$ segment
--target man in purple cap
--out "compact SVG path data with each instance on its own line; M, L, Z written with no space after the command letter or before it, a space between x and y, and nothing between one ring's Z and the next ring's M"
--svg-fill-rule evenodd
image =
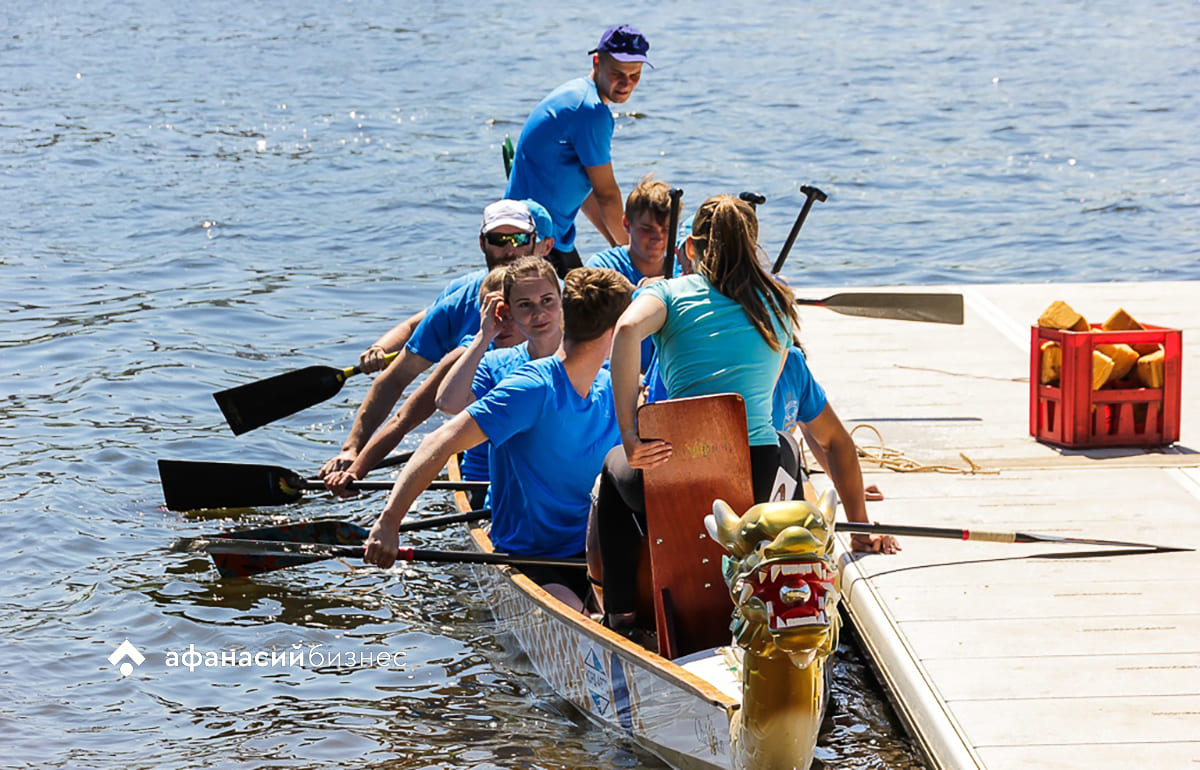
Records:
M592 71L590 76L573 79L555 89L534 108L527 120L517 143L506 198L533 198L548 209L554 223L555 246L548 257L561 275L582 264L575 246L575 217L581 209L611 246L628 244L628 235L622 223L624 201L612 170L611 144L614 122L609 103L622 104L631 96L638 83L650 44L638 30L624 24L607 29L592 54Z

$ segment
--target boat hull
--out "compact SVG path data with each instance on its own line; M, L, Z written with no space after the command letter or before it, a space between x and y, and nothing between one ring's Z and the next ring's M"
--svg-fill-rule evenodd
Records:
M474 569L484 597L502 628L512 634L540 676L563 698L594 722L629 737L676 768L730 768L730 721L739 706L736 699L676 664L644 650L566 606L524 576L508 568L480 565ZM490 542L481 529L470 532L478 548L490 551Z

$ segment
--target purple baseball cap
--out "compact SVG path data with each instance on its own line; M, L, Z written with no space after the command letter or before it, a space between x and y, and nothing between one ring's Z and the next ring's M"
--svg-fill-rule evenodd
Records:
M643 34L635 28L627 25L619 25L608 28L603 34L597 47L587 53L594 54L602 52L610 55L616 60L624 62L638 62L650 64L646 56L650 46Z

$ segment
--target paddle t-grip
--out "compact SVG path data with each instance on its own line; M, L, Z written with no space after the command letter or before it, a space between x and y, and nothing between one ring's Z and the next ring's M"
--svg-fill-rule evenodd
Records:
M805 195L806 199L773 267L771 272L776 275L780 272L799 232L802 227L815 200L823 202L827 200L827 195L817 188L805 185L800 187L800 191Z
M670 200L670 206L668 222L667 247L664 255L663 276L667 280L674 276L676 240L683 190L679 188L671 188L668 193Z

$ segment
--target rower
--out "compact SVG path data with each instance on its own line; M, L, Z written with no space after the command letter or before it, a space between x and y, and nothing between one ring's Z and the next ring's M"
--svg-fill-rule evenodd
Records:
M516 146L506 194L509 198L533 198L548 207L554 222L555 247L548 257L560 275L581 264L575 245L575 218L581 209L610 245L624 245L629 238L622 228L622 197L613 172L610 147L615 122L609 104L623 104L638 86L650 43L633 26L621 25L608 28L592 52L592 74L568 81L551 92L529 114Z
M401 405L392 418L377 430L347 468L333 471L324 477L325 487L339 497L346 496L348 485L361 479L396 447L408 433L423 423L437 411L436 397L439 387L451 374L456 363L462 359L473 342L486 334L488 348L508 349L523 342L525 338L502 307L505 267L497 267L489 272L480 285L481 334L469 335L457 349L446 355L432 372ZM488 481L485 454L482 465L473 464L471 473L464 467L463 480ZM545 260L535 257L522 257L543 264L553 275L553 270ZM479 491L480 499L485 492Z
M622 225L628 237L628 245L613 246L594 255L585 262L587 266L612 268L621 273L639 289L651 281L660 279L663 275L671 202L668 186L663 182L655 180L648 174L630 193L626 200ZM643 371L648 367L653 353L653 342L648 338L642 342L641 364Z
M627 245L613 246L590 257L585 264L592 267L606 267L615 269L631 281L635 287L640 287L651 279L662 277L671 204L668 185L653 178L652 174L643 178L627 197L621 222L628 239Z
M696 273L646 286L617 324L612 360L613 385L622 443L607 456L597 492L596 524L601 556L606 620L613 629L634 637L637 633L634 599L640 538L646 530L642 471L670 461L673 446L662 440L642 441L637 431L638 371L641 340L653 333L669 399L724 393L739 394L745 403L754 502L765 502L771 497L780 461L780 449L772 418L772 398L797 319L791 292L772 278L757 259L757 221L752 206L729 195L707 199L697 212L685 248ZM861 474L854 444L827 403L808 425L831 461L828 467L851 521L867 521ZM895 539L855 543L894 553Z
M613 270L580 267L566 277L562 297L564 337L558 353L527 363L497 384L492 390L427 436L401 471L386 506L372 528L366 544L365 561L388 569L395 561L399 546L398 531L405 514L452 455L487 440L492 444L490 459L492 516L490 536L497 550L518 555L563 557L583 555L591 489L607 452L619 441L610 376L604 365L611 347L614 323L630 302L633 286ZM549 568L524 570L534 580L579 610L587 587L585 571Z
M325 463L320 472L322 478L335 471L348 468L409 385L416 377L457 347L465 336L479 331L479 288L487 271L481 270L453 281L423 313L405 342L395 342L406 334L416 315L397 326L376 344L383 351L404 345L397 357L374 381L356 415L354 423L338 454ZM505 265L519 257L533 254L536 240L536 225L528 206L518 201L504 199L485 207L478 242L489 270Z
M525 341L513 347L488 345L494 326L486 323L466 348L465 353L454 362L448 374L438 387L436 397L437 409L454 416L486 394L505 377L525 363L554 354L559 348L563 339L562 299L559 281L554 269L546 260L536 257L522 257L503 270L502 294L494 299L500 303L498 310L508 319ZM467 450L463 456L459 467L465 480L490 480L488 466L489 444L485 443ZM487 506L485 490L472 492L471 504L474 509Z

